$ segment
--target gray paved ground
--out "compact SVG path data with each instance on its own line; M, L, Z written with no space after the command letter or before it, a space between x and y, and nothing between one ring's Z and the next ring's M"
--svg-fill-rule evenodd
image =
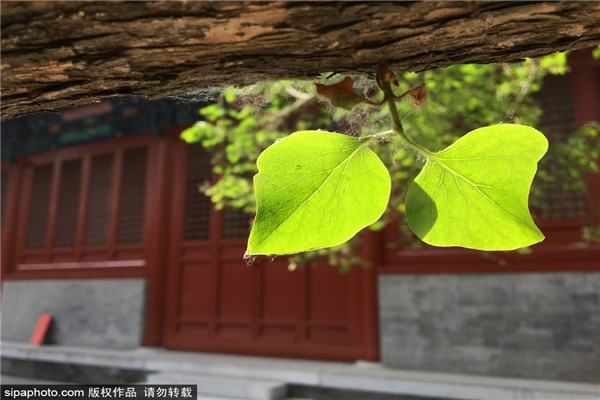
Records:
M53 381L36 379L21 377L1 374L0 377L0 383L3 384L60 384L64 382Z
M0 375L0 384L24 384L28 385L39 384L64 384L64 382L51 381L20 377L8 375ZM197 400L242 400L238 399L219 397L211 397L207 396L199 395ZM298 399L301 400L312 400L310 399ZM295 400L290 398L286 400Z

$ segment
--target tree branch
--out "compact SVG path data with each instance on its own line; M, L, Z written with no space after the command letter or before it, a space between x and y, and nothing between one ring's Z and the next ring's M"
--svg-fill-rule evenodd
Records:
M396 70L419 71L463 63L513 62L527 56L539 56L558 51L594 46L600 43L600 2L368 2L189 2L6 2L2 3L1 76L2 117L15 116L51 108L90 103L109 96L134 94L154 98L229 84L244 85L266 80L291 79L309 79L322 72L372 73L380 59L388 59L391 68Z

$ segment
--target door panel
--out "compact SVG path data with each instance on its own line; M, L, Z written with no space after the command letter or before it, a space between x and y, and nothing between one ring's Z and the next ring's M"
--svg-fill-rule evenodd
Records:
M206 198L196 189L210 174L210 167L203 149L197 145L189 146L181 143L176 146L170 234L171 239L167 287L167 299L163 340L164 346L171 349L273 356L341 360L372 359L377 345L376 339L366 333L364 321L374 320L366 318L365 310L377 311L375 307L365 307L365 302L373 302L376 291L364 283L375 284L374 271L368 268L356 268L346 274L340 274L337 268L321 262L289 272L285 256L274 259L260 258L250 267L243 259L246 242L248 217L236 212L224 215L207 206Z

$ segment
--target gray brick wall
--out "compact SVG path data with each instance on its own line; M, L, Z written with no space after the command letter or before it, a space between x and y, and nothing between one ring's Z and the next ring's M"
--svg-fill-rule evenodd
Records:
M50 313L54 318L47 337L48 344L118 348L134 348L142 345L146 298L146 282L142 279L108 279L106 280L24 280L4 281L2 289L2 323L1 332L3 341L22 342L29 342L40 313Z
M573 273L488 274L394 275L379 275L379 289L382 362L387 366L395 368L497 376L600 383L600 273Z

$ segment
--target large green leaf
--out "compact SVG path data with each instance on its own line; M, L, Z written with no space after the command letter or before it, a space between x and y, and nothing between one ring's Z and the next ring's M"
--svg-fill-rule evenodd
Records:
M257 207L257 213L248 243L247 254L288 254L337 245L347 241L361 229L376 221L383 214L389 199L391 183L387 169L377 156L367 147L368 139L351 137L335 133L320 131L302 131L293 134L273 144L260 155L257 162L259 172L254 178Z
M534 223L528 209L528 195L538 162L548 149L548 142L542 133L530 127L510 124L503 124L486 127L472 131L441 152L429 155L425 167L409 188L406 200L406 213L409 226L424 242L437 246L459 246L483 250L510 250L531 245L545 239Z

